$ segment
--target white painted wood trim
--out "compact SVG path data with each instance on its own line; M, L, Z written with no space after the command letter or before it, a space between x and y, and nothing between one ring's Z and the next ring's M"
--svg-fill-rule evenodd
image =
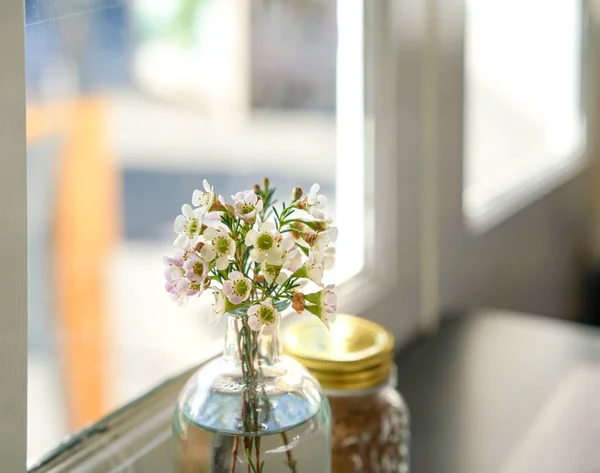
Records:
M27 355L27 234L25 100L24 29L24 9L22 0L3 0L0 4L0 256L3 268L0 274L0 462L2 472L16 473L25 471L26 459Z
M393 62L388 60L388 56L393 50L390 46L386 18L387 2L363 2L363 14L364 34L362 42L365 61L361 86L364 91L364 102L361 113L364 117L362 155L359 162L348 162L348 157L339 145L337 167L338 205L351 205L356 196L364 195L363 215L357 218L354 227L339 230L348 233L364 231L364 235L356 239L356 246L362 245L364 249L364 267L358 274L339 285L339 311L358 315L362 315L392 292L398 281L397 247L398 243L398 217L397 167L395 140L396 115L394 105L396 73ZM347 168L362 166L363 182L358 185L347 179ZM396 327L390 326L391 331Z
M67 439L65 444L50 458L44 461L42 465L33 465L30 471L34 473L95 473L138 472L151 473L155 471L161 473L173 470L172 457L174 446L171 431L171 424L174 408L174 404L178 394L189 377L196 369L196 367L165 383L154 391L128 405L72 439Z

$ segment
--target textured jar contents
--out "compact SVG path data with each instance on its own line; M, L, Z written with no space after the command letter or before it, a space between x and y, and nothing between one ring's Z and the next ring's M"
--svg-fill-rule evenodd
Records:
M407 473L409 469L409 444L410 438L408 409L400 395L392 387L386 386L369 392L344 395L329 395L333 421L332 456L332 473Z

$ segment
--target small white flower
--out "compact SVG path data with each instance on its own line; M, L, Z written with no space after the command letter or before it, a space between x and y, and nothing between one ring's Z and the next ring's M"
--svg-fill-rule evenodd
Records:
M203 185L205 192L196 189L193 193L192 200L193 205L200 208L204 213L209 213L216 201L216 195L206 179L203 181Z
M310 303L312 305L304 305L305 309L315 315L329 328L331 323L335 322L337 309L337 296L335 288L335 285L329 285L318 292L304 295L304 300Z
M335 316L337 309L337 294L335 289L335 285L332 284L327 286L321 291L320 300L321 305L326 313Z
M250 253L251 259L256 262L261 263L267 259L270 252L276 249L280 240L281 242L281 235L274 229L276 228L274 224L270 222L265 222L261 224L259 231L252 229L246 234L245 242L247 246L251 246L253 247Z
M256 195L255 190L247 190L239 192L232 197L236 216L246 221L254 221L259 213L263 210L263 199Z
M335 251L336 251L334 247L327 247L323 253L322 254L322 258L324 269L327 270L331 269L334 265L335 261Z
M319 184L314 183L312 186L308 194L306 202L308 207L306 209L310 215L319 220L325 220L325 213L321 210L327 205L327 198L323 195L317 195L320 188Z
M174 243L175 246L181 248L185 248L196 243L201 232L202 228L202 220L203 212L199 209L193 209L190 205L186 204L181 207L182 214L177 216L174 223L174 231L179 234Z
M229 258L235 254L236 246L235 242L224 229L220 228L209 227L205 229L203 235L207 243L202 248L199 255L206 261L213 262L216 258L215 265L218 270L226 270L230 262Z
M213 303L213 308L209 315L209 322L212 323L218 322L222 316L226 313L226 308L227 304L225 295L221 289L212 286L214 300Z
M322 281L325 267L324 268L323 254L317 251L311 250L308 259L305 264L306 268L306 272L309 278L318 285L322 285Z
M299 251L292 236L288 235L281 236L278 233L276 239L277 240L276 245L268 251L267 260L270 264L283 267L289 259L295 256L296 252Z
M330 329L330 325L335 322L336 318L336 312L330 313L323 311L321 318L321 320L325 325L328 329Z
M273 305L271 299L268 299L252 306L248 310L248 323L251 329L255 331L260 331L262 327L262 334L269 335L275 331L280 315L276 308Z
M331 227L319 233L311 246L317 251L322 252L331 244L335 243L337 239L338 235L338 229L335 227Z
M296 245L292 236L284 235L274 248L269 251L266 259L261 264L261 271L265 278L271 285L275 280L278 284L282 284L290 275L282 270L286 270L292 273L302 266L302 254Z
M274 281L279 285L283 284L288 278L288 274L283 271L281 266L276 266L271 264L267 261L263 261L260 266L261 270L261 274L264 276L266 281L271 285Z
M284 267L283 265L284 269L291 271L292 273L302 266L303 262L303 255L301 251L296 247L289 252L288 251Z
M251 281L238 271L232 271L229 275L229 279L223 283L223 291L231 303L235 305L238 305L245 301L249 298L252 288Z

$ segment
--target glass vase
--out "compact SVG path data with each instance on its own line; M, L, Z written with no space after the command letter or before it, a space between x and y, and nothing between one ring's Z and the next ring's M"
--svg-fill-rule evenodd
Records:
M175 410L174 429L178 447L177 462L177 473L272 473L291 472L330 473L331 417L328 402L315 378L298 362L282 354L279 320L272 335L251 331L245 314L229 313L227 317L227 328L223 355L203 365L189 380L180 394Z

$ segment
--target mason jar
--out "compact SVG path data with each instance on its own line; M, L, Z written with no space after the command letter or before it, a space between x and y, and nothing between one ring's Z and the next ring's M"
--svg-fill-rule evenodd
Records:
M410 437L408 408L401 395L396 389L396 369L393 361L394 341L392 334L382 326L364 319L347 315L338 315L336 322L332 324L330 333L320 324L311 319L299 322L291 326L285 338L284 351L308 368L322 386L329 400L332 416L332 473L407 473L409 469L409 447Z

